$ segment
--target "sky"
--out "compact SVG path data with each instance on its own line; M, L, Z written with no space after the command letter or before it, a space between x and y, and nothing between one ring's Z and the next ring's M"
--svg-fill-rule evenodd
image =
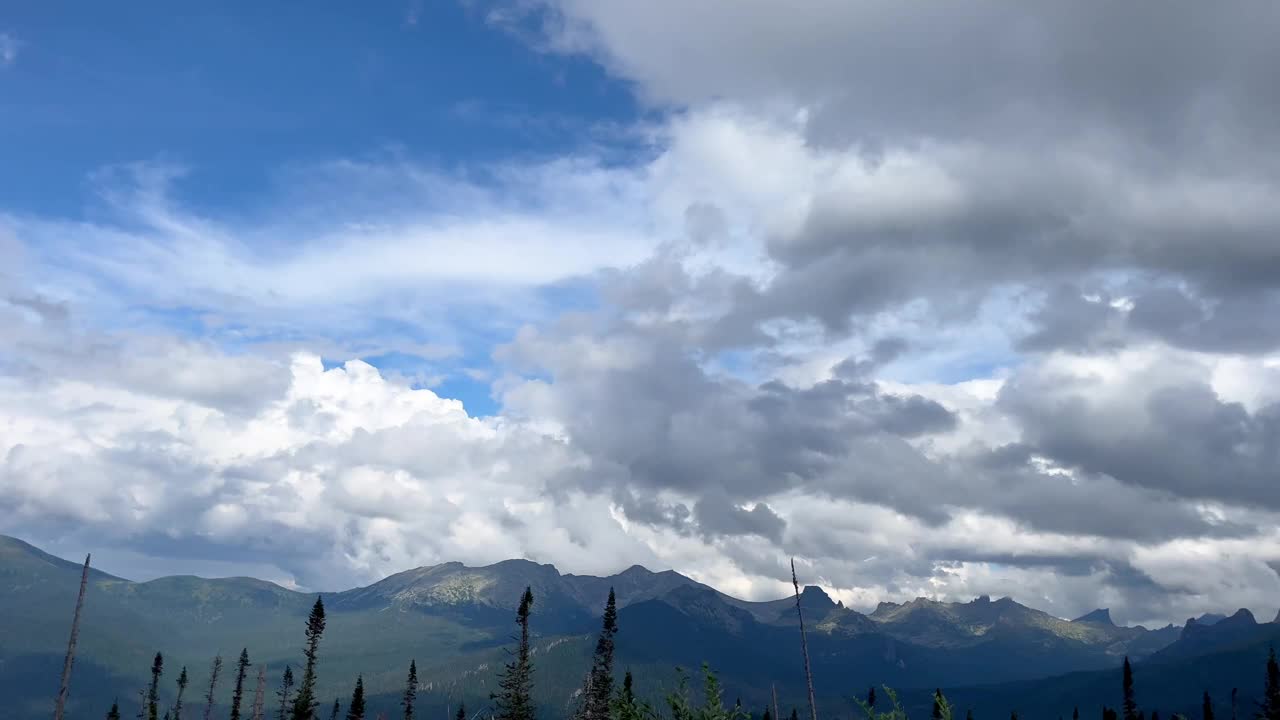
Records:
M137 580L175 573L255 576L306 589L342 589L418 565L526 557L577 574L672 568L746 599L783 596L793 556L803 576L854 608L923 596L945 600L1007 595L1065 618L1107 606L1119 622L1157 624L1244 607L1269 620L1280 606L1280 123L1280 5L1267 2L1056 3L710 0L438 0L296 4L230 2L201 7L143 0L131 3L17 2L0 9L0 531Z

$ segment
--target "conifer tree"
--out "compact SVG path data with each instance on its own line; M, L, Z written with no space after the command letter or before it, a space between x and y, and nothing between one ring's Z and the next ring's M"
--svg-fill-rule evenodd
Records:
M1139 720L1138 709L1135 697L1133 672L1128 657L1125 656L1123 666L1123 678L1122 682L1123 694L1123 720Z
M336 698L335 698L332 706L330 716L330 720L337 720L340 713L340 701Z
M404 720L414 720L414 706L416 698L418 682L416 667L416 660L411 660L406 683L406 687L401 704L404 712Z
M614 637L617 632L617 614L614 588L610 588L595 651L591 671L589 689L584 695L583 716L584 720L608 720L610 702L613 692L613 683L612 670L614 646Z
M1214 720L1214 714L1211 696L1207 690L1203 692L1202 705L1202 720Z
M773 720L771 710L766 706L762 715L762 720Z
M247 669L250 665L249 656L247 652L247 648L243 648L241 653L237 661L237 667L236 678L233 693L230 720L241 720L241 707L243 699L244 684L244 680L246 676Z
M1073 707L1073 711L1072 720L1079 720L1079 711L1078 706L1074 706L1076 707Z
M1103 711L1103 720L1117 720L1118 716L1115 710L1111 708L1104 706Z
M799 720L798 709L793 706L790 717L790 720Z
M357 681L348 708L346 716L346 720L364 720L365 716L365 700L362 676L358 676Z
M460 704L460 705L456 715L456 720L467 720L467 713L465 703Z
M516 621L520 628L519 643L512 662L506 664L499 686L499 692L491 696L497 708L496 716L497 720L534 720L534 706L532 698L532 667L529 638L529 618L534 600L531 588L526 586L518 607Z
M1157 710L1153 710L1151 716L1150 715L1150 720L1160 720L1159 712Z
M206 697L206 705L204 715L204 720L210 720L215 699L215 694L216 686L222 666L223 662L220 655L216 655L211 667L211 672L210 681Z
M151 681L148 687L146 708L148 720L159 720L158 708L159 690L159 681L163 671L163 655L158 651L154 657L153 664L151 668Z
M868 691L866 704L869 708L874 709L876 704L876 691L874 686L871 686Z
M932 720L951 720L951 709L948 702L941 692L940 688L935 690L935 694L933 700L932 714L931 715Z
M1011 716L1010 720L1019 720L1019 716L1017 711L1015 710L1011 712Z
M325 613L322 599L318 596L307 621L306 632L306 646L304 652L306 661L298 692L294 700L293 707L292 720L311 720L319 703L315 696L316 672L318 645L325 629Z
M110 709L106 715L106 720L121 720L121 716L119 710L118 701L114 701Z
M972 709L967 709L966 712L966 720L974 720L973 716L973 712Z
M1259 704L1256 716L1259 720L1280 720L1280 663L1278 663L1274 647L1270 647L1266 667L1264 690L1262 700Z
M288 716L288 708L291 707L290 698L292 688L294 684L294 677L290 666L286 665L282 678L281 685L277 692L279 700L279 707L277 720L286 720Z
M615 720L649 720L655 716L651 707L646 703L638 699L635 694L632 673L628 670L624 676L623 685L613 705L613 711L611 717ZM768 718L768 710L766 709L766 718Z
M189 681L186 667L182 666L181 670L176 682L178 690L173 710L172 720L181 720L181 716L183 705L183 697Z

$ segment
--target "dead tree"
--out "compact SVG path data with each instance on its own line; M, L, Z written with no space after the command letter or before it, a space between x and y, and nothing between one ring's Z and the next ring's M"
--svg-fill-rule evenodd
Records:
M797 611L799 620L805 673L807 683L808 699L811 716L811 720L818 720L816 709L815 694L807 644L807 638L803 620L803 615L801 607L801 596L795 569L794 558L792 558L791 564Z
M87 587L90 563L90 555L86 555L78 596L73 616L73 621L58 694L55 709L55 720L63 720L65 705L69 692L69 684L78 636L79 624Z

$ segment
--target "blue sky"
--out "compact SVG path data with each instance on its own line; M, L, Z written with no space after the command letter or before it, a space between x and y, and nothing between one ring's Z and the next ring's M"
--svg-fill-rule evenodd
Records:
M186 567L255 574L304 587L342 587L422 564L528 557L574 573L672 567L746 598L786 592L790 556L846 604L869 609L881 600L1009 595L1067 617L1110 606L1119 621L1161 622L1245 605L1271 617L1280 591L1280 495L1274 483L1280 428L1280 326L1260 320L1280 315L1280 167L1261 148L1277 147L1280 9L1201 4L904 3L893 0L406 0L372 3L10 2L0 9L0 531L73 554L90 550L140 579Z
M73 215L87 211L93 200L83 177L101 167L156 158L192 168L192 178L175 189L178 197L195 207L250 212L279 168L393 150L410 158L446 167L525 154L548 156L590 141L597 125L630 125L641 112L627 87L586 58L539 52L512 32L494 30L481 4L434 2L374 3L356 14L340 1L287 5L238 2L176 8L170 3L17 3L4 13L6 32L19 39L19 57L0 78L0 149L9 165L25 170L0 177L0 189L12 209Z

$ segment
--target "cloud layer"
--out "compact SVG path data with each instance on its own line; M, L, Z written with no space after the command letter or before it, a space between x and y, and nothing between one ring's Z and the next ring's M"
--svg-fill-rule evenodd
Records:
M0 333L0 505L6 530L53 543L107 543L133 553L271 568L279 579L317 588L359 582L415 564L527 556L575 572L611 572L635 563L676 568L745 596L779 594L790 554L845 601L1008 594L1068 617L1104 605L1121 621L1162 622L1246 605L1269 617L1280 585L1280 328L1280 170L1275 145L1277 11L1181 3L1115 8L958 4L705 2L649 4L552 0L494 6L491 21L544 51L593 59L653 107L628 133L638 153L590 144L573 154L446 170L385 153L288 170L260 213L202 213L174 199L184 172L155 162L104 170L92 179L102 201L87 220L0 213ZM499 411L483 418L428 387L461 376L486 382ZM396 354L416 359L409 374L355 360Z

